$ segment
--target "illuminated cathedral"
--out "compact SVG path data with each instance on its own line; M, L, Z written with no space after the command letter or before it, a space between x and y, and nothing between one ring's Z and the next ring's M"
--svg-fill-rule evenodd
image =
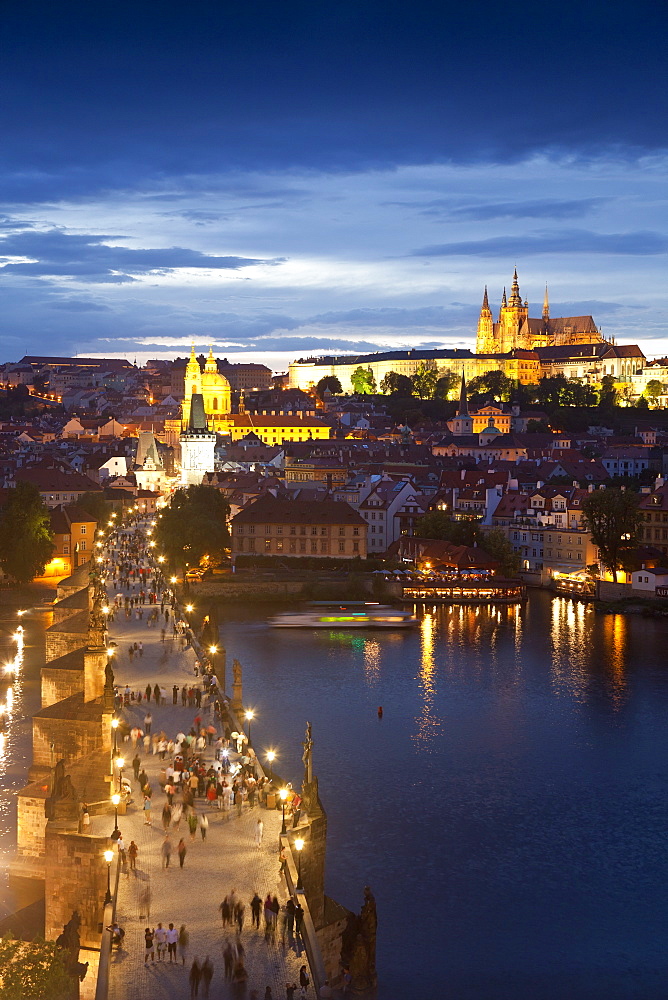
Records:
M548 291L546 286L541 318L530 318L528 301L521 298L516 268L515 268L509 298L504 287L497 323L493 319L486 286L477 329L476 354L505 354L517 349L532 350L539 348L582 344L603 343L604 339L591 316L562 317L550 318Z
M231 412L231 388L228 380L220 374L211 347L203 369L196 357L193 344L184 377L184 394L181 425L183 430L188 428L190 420L191 399L193 395L201 395L208 426L210 430L226 433L228 428L228 419Z

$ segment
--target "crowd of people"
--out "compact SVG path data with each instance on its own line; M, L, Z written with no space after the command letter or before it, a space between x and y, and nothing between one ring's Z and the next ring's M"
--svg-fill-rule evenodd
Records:
M132 770L146 824L152 825L152 811L158 788L164 796L159 807L163 834L160 849L162 870L173 868L175 852L181 869L185 868L189 845L199 838L206 843L212 809L231 818L259 806L275 807L278 789L263 773L245 735L233 729L224 695L219 689L212 665L203 654L194 664L194 681L166 686L155 681L140 689L128 683L116 688L116 709L122 719L124 709L134 720L134 725L120 725L120 739L133 747ZM189 624L180 619L178 606L150 552L144 532L139 527L115 538L109 556L101 562L108 584L114 587L108 618L124 613L151 628L164 619L158 643L166 643L168 624L174 639L198 649ZM190 934L184 925L158 923L144 928L144 963L189 964L190 997L208 996L215 969L210 957L189 961ZM297 896L282 903L269 891L264 899L256 892L248 902L250 925L246 931L263 934L265 942L302 954L304 912ZM245 990L248 978L243 941L247 907L233 889L219 905L224 937L222 943L223 975L226 981ZM138 875L139 848L133 839L128 847L119 829L117 843L122 873ZM195 711L191 726L175 731L166 721L174 716L161 710L170 704ZM310 978L306 965L301 966L299 981L285 983L287 997L308 996ZM302 801L290 785L285 800L286 815L298 821ZM140 912L150 920L151 894L149 882L140 887ZM142 640L129 644L127 664L145 654ZM252 839L258 850L262 845L264 824L259 812ZM283 876L288 859L282 849L278 858L278 874ZM117 924L114 939L120 948L125 933ZM271 987L266 986L264 998L273 998ZM256 989L249 992L249 1000L259 997ZM148 763L159 757L157 776L155 763Z

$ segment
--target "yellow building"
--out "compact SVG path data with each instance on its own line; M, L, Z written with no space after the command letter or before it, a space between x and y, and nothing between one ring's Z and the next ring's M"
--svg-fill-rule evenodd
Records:
M267 445L279 445L285 442L300 442L314 439L327 441L330 437L331 427L316 417L240 413L230 414L220 422L219 432L231 436L234 443L252 432Z
M184 398L182 406L181 428L185 430L189 423L191 400L192 394L201 394L204 402L204 408L210 430L226 433L219 425L220 421L231 413L231 387L227 379L220 374L211 347L203 371L195 355L194 344L191 349L191 355L185 371L184 382Z

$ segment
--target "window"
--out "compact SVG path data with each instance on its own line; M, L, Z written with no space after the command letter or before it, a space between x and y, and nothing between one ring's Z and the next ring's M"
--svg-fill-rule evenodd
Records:
M290 539L289 544L289 549L290 553L295 553L296 551L296 540Z
M276 529L276 533L279 535L282 535L283 533L283 527L282 525L278 525Z
M265 525L265 535L270 535L272 530L271 527L271 525Z
M320 549L321 553L326 554L330 553L329 552L329 542L326 540L321 540L320 545Z
M254 525L250 525L249 528L249 534L255 534L255 527Z
M300 540L300 552L305 554L306 550L306 541L304 540Z
M63 554L69 554L69 547L68 545L64 545L63 548Z
M255 540L256 539L253 538L249 539L249 551L254 553L255 549Z
M237 525L239 526L235 526L237 535L242 535L244 530L242 525Z
M317 541L312 539L310 547L311 553L317 553Z
M311 529L311 535L317 535L318 531L317 526L312 526Z
M343 541L339 541L338 545L338 549L340 553L346 552L345 551L345 542Z
M339 528L339 536L344 536L345 534L345 527L341 526Z
M213 410L218 410L218 401L217 397L214 397L212 407L213 405Z
M376 530L376 526L374 525L372 526L371 527L371 533L374 534L375 534Z
M87 547L86 542L87 541L82 541L80 544L80 549L81 551L85 551Z
M359 534L359 527L355 526L354 528L353 526L353 535L358 536Z
M359 542L355 541L353 543L353 552L359 552Z
M326 527L321 527L320 532L321 536L327 536L328 534L328 528Z
M376 514L377 513L373 512L371 514L371 520L375 520L376 518Z
M265 538L264 540L264 544L265 552L270 552L271 550L271 539L269 538Z
M277 539L276 547L276 551L278 552L282 552L283 550L283 539ZM265 541L269 541L268 539Z
M87 532L87 526L85 525L81 525L80 533L84 536Z
M290 525L290 533L291 535L295 535L296 533L296 526L294 525Z
M306 533L306 527L302 525L301 527L300 525L300 533L301 535L305 535Z

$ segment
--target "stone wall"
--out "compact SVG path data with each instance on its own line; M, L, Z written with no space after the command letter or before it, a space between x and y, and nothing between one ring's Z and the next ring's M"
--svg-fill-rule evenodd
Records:
M54 624L47 629L45 635L45 657L47 662L86 646L89 638L89 611L81 611L62 622Z
M22 875L43 876L45 858L44 841L46 825L45 802L49 787L48 781L32 783L22 790L17 797L17 858L11 869L13 875Z
M57 624L80 612L89 610L89 591L87 587L56 602L53 606L53 624Z
M98 712L87 712L89 718L76 718L76 722L69 712L60 717L50 714L62 704L62 702L33 716L33 764L38 767L53 767L56 761L63 759L66 767L86 756L103 750L108 742L104 734L104 717L109 728L111 716L102 717L100 707L95 705L90 707ZM67 701L75 707L78 702L83 709L82 695L75 695Z
M349 911L329 897L325 897L325 924L317 929L317 937L325 969L326 978L336 985L340 980L342 970L341 959L342 937L348 923Z
M83 687L84 671L84 650L78 649L73 652L52 660L41 669L41 700L42 708L48 707L81 691Z
M229 599L240 599L246 597L251 597L263 600L270 600L293 595L307 594L311 584L303 581L237 580L233 577L223 579L217 578L200 582L190 588L190 596L197 597L223 597Z
M46 917L45 922L45 937L51 939L57 937L75 909L81 916L80 938L83 946L99 947L104 898L106 890L107 868L103 853L110 845L109 838L73 833L62 828L61 824L51 821L46 829L46 852L49 862L46 869L45 890Z

